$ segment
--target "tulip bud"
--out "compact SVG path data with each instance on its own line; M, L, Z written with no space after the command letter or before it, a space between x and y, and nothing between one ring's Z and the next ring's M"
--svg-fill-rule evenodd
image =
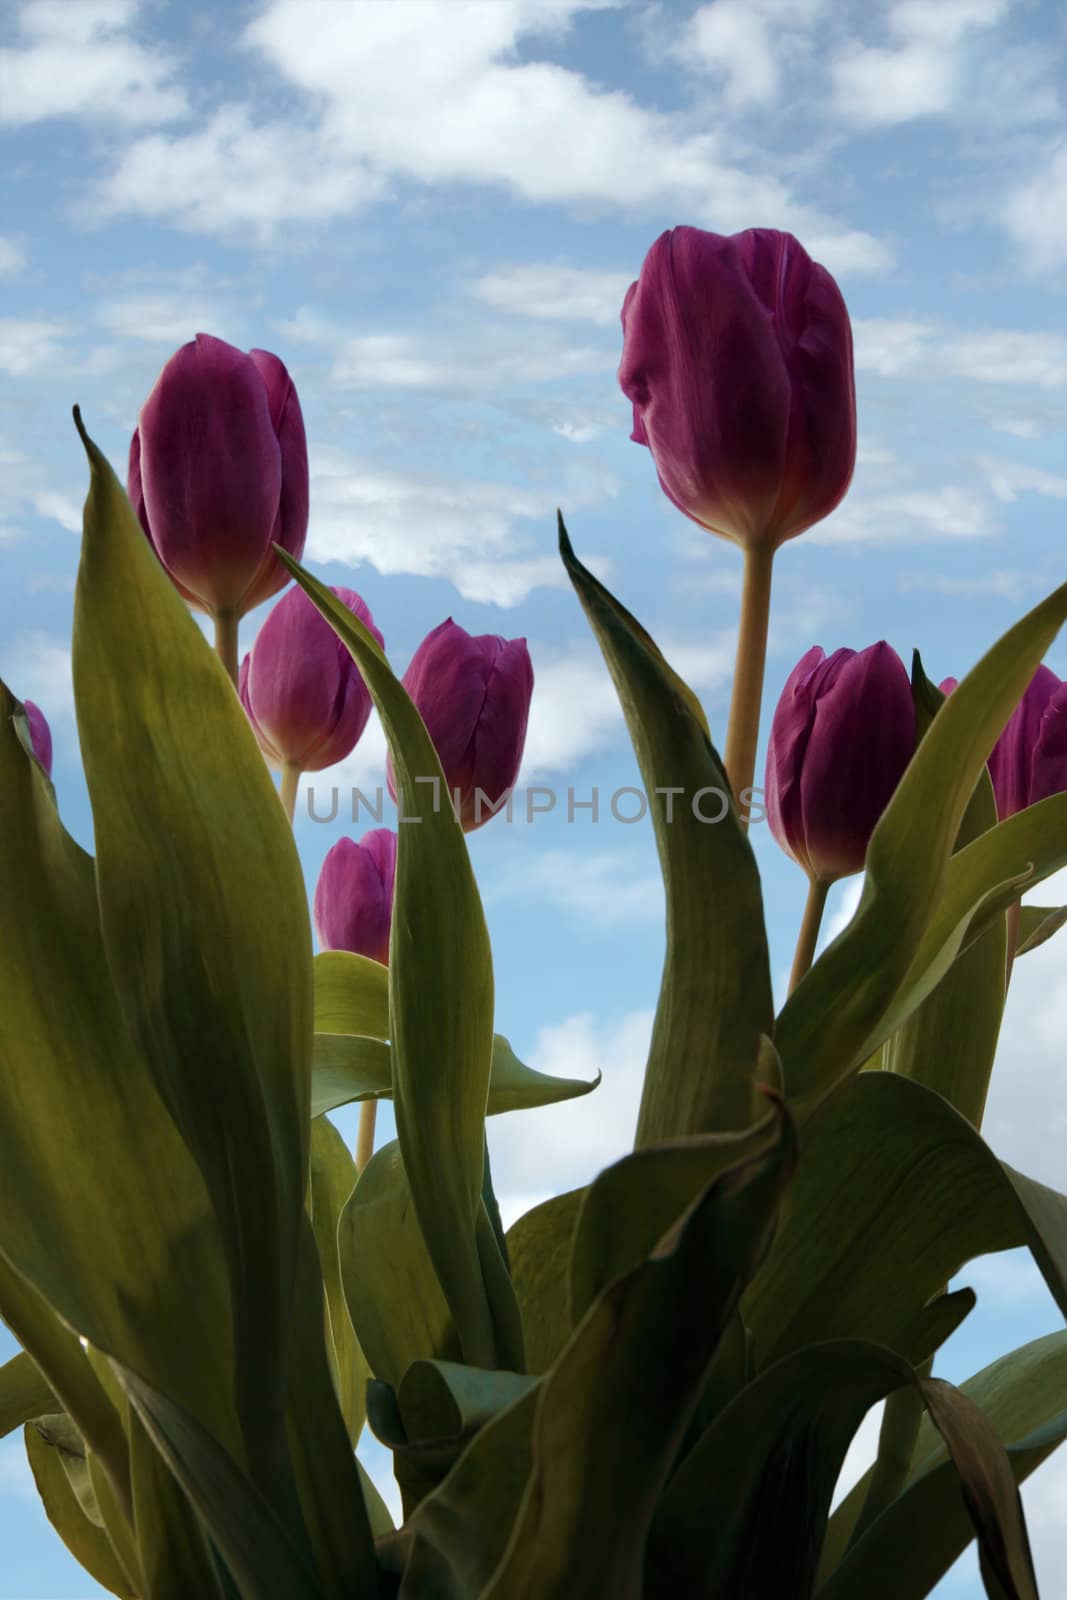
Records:
M1005 819L1054 794L1067 791L1067 685L1043 664L1039 666L997 741L988 762L999 820ZM957 680L947 677L939 687L947 694L956 688Z
M363 732L371 711L371 698L352 656L302 589L294 588L279 601L264 623L240 668L239 695L264 753L274 766L291 765L303 771L319 771L349 756ZM351 589L336 587L331 590L369 629L381 646L385 643L363 599Z
M467 832L489 820L493 807L514 784L521 763L533 685L533 669L525 639L508 641L498 636L471 636L449 618L426 637L416 652L402 682L419 712L437 751L451 796L458 797L457 809L463 829ZM386 770L391 795L397 796L391 757Z
M347 950L387 964L396 868L397 835L390 829L369 830L359 842L343 837L327 853L320 872L313 903L315 926L321 945L328 950Z
M624 345L618 381L633 405L633 440L649 447L664 491L679 509L702 526L743 546L777 547L827 516L841 501L852 477L856 451L856 411L851 327L843 298L832 276L810 258L793 235L761 227L725 237L688 226L664 232L651 248L622 306Z
M807 651L789 677L775 711L769 742L765 785L768 818L773 836L813 880L828 883L861 870L874 827L896 789L915 748L916 722L909 676L897 653L883 641L858 653L844 648L827 657L819 646Z
M243 614L282 589L289 577L271 549L276 542L297 558L302 554L308 521L308 467L304 425L296 391L281 360L266 351L241 352L220 339L201 333L169 359L143 407L130 446L128 494L154 550L186 601L205 612Z
M44 715L33 701L25 700L23 706L29 727L31 743L34 756L50 778L52 773L53 755L52 739L49 725Z

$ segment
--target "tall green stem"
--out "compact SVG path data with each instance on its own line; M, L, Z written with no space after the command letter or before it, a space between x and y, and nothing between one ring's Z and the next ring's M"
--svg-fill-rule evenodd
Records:
M235 611L220 611L214 616L215 638L215 649L236 689L238 678L238 640L239 618Z
M735 669L725 752L725 766L736 801L742 826L748 828L747 804L741 796L752 787L755 768L768 631L774 549L762 546L747 546L746 550Z
M924 1409L924 1402L917 1388L910 1384L891 1393L885 1403L876 1459L871 1471L867 1492L849 1540L849 1548L858 1541L880 1514L897 1499L907 1480ZM931 1358L918 1369L922 1376L929 1376L933 1363Z
M281 771L280 797L290 824L293 822L299 783L302 771L299 765L289 762L284 762Z
M809 881L808 893L797 941L789 983L790 994L810 968L813 960L822 919L824 912L830 883L812 877Z
M377 1100L372 1099L361 1102L355 1157L357 1174L362 1172L373 1154L376 1122Z

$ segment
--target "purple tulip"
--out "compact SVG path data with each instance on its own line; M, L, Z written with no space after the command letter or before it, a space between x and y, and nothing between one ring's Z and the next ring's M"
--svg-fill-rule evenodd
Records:
M496 635L472 636L449 618L426 637L415 653L402 682L420 713L437 751L451 796L458 797L457 809L463 829L469 831L489 820L493 807L514 784L521 763L533 685L533 669L525 639L508 641ZM391 795L397 796L391 757L386 770Z
M23 705L29 727L31 743L34 755L42 768L51 778L53 761L53 745L49 725L44 715L34 702L26 700Z
M826 517L841 501L851 480L856 456L856 410L851 327L844 300L832 276L810 258L793 235L761 227L725 237L688 226L664 232L647 253L638 281L627 292L622 311L624 346L618 381L633 405L633 440L649 447L664 491L679 509L704 527L739 544L777 546Z
M276 767L287 763L304 771L319 771L349 756L368 722L373 702L350 653L301 588L294 588L278 602L264 623L240 668L239 695L264 753ZM363 599L353 590L337 587L331 590L353 614L366 625L381 646L385 643Z
M330 849L323 863L314 896L314 920L320 943L327 950L348 950L387 964L396 868L397 834L386 828L368 831L359 842L343 837Z
M1000 821L1054 794L1067 791L1067 685L1043 664L1039 666L1002 732L990 756L988 766ZM946 695L956 689L957 679L947 677L939 686Z
M169 358L144 406L129 449L128 494L154 550L186 601L205 612L242 615L283 588L289 578L271 549L276 542L297 558L302 554L308 521L308 465L304 425L296 391L282 361L266 351L243 352L210 335L200 334Z
M860 652L840 648L827 658L820 647L809 649L789 676L774 714L767 757L766 802L771 831L778 842L814 880L828 883L861 870L873 829L895 790L915 749L916 729L913 699L908 673L896 652L883 641Z

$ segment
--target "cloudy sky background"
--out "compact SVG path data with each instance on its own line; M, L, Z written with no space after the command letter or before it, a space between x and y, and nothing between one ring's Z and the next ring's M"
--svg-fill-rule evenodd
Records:
M69 417L73 401L121 473L139 408L167 355L199 330L280 353L295 378L307 419L313 476L308 564L366 596L398 669L438 621L528 639L538 677L523 780L557 786L560 808L530 825L496 820L470 841L494 937L499 1025L526 1059L549 1071L605 1076L593 1098L493 1125L494 1173L508 1216L589 1176L629 1147L662 952L662 902L650 829L606 816L606 796L636 776L612 690L555 555L554 507L562 507L576 546L644 621L703 697L718 741L723 735L739 578L738 553L690 524L660 495L648 453L629 441L628 408L616 384L621 299L652 240L669 225L788 227L839 278L855 323L860 455L852 492L828 522L785 548L778 562L767 705L809 645L921 647L931 677L962 673L1013 619L1061 579L1067 407L1067 146L1063 109L1067 19L1057 4L1009 0L715 0L711 5L565 0L294 0L187 7L156 0L33 0L0 4L0 484L0 674L52 720L59 799L71 830L91 842L72 711L68 636L86 470ZM1067 1097L1061 1044L1067 1011L1063 946L1053 943L1018 965L985 1131L1000 1154L1047 1183L1067 1187ZM85 1600L96 1591L56 1542L39 1509L17 1436L0 1444L0 1600ZM986 1260L966 1275L981 1302L938 1366L956 1379L1061 1322L1034 1269L1015 1255ZM1025 1491L1045 1600L1067 1599L1067 1465L1052 1460ZM757 826L777 983L783 987L803 895L803 879ZM382 782L385 746L373 722L352 760L315 783L315 804ZM310 890L324 854L347 822L297 824ZM967 1556L939 1591L958 1600L980 1593L975 1562ZM566 788L602 795L602 816L566 818ZM833 929L847 916L849 885L835 893ZM856 1470L876 1428L870 1418L849 1467ZM1067 676L1067 647L1049 658Z

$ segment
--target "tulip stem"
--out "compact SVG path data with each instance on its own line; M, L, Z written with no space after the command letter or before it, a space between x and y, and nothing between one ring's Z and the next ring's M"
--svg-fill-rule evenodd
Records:
M289 761L283 763L281 770L280 798L291 826L293 822L300 778L303 770L298 764Z
M811 967L830 885L829 881L812 878L809 882L808 893L796 946L789 982L789 993L793 990Z
M747 829L751 795L745 798L745 790L751 791L755 769L768 632L774 549L763 545L750 545L745 548L744 572L735 668L725 752L725 767L734 795L741 826Z
M233 684L237 687L238 677L238 639L239 617L236 611L228 610L215 613L214 619L215 631L215 649Z
M364 1100L361 1105L355 1156L355 1162L357 1175L361 1173L371 1158L374 1149L377 1103L376 1099Z

